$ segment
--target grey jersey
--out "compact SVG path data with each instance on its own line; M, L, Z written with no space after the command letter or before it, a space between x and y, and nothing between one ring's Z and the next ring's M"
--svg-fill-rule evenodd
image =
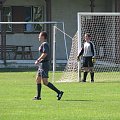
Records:
M92 42L85 42L84 45L84 49L83 47L84 50L83 55L84 57L88 57L95 56L95 50L94 46Z
M45 53L48 55L43 59L45 60L42 60L42 62L49 61L49 57L50 55L49 50L49 46L47 42L43 42L40 46L39 48L40 54Z

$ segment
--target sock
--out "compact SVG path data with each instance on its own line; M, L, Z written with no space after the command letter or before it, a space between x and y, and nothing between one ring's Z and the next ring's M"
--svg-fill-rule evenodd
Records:
M88 72L84 72L84 75L83 80L86 81L86 79Z
M91 77L91 81L94 81L94 72L90 73Z
M37 85L37 97L41 97L41 83L40 83L38 84Z
M61 93L60 92L53 84L49 82L47 86L51 89L57 93Z

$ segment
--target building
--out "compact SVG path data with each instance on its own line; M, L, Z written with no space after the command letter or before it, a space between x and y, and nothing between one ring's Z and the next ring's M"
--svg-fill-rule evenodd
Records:
M18 22L26 22L35 21L39 22L48 21L61 21L65 23L65 30L69 35L73 37L77 30L77 12L119 12L120 10L120 1L118 0L66 0L18 0L0 0L1 6L1 21ZM5 45L24 46L31 46L32 56L27 56L30 54L26 52L26 58L22 57L19 55L15 57L12 52L8 53L6 48L6 58L2 47L1 51L1 55L0 59L5 61L6 63L6 59L14 59L18 60L23 59L36 59L38 55L38 52L37 52L39 44L38 39L38 33L43 30L47 30L49 34L49 42L51 49L51 59L52 57L52 46L53 42L52 37L52 27L49 26L51 25L40 25L36 24L32 25L31 24L21 25L14 25L8 24L10 25L1 25L1 37L0 42L1 46L7 44ZM56 59L59 60L66 60L66 56L65 52L63 36L61 38L61 33L58 32L59 35L57 36L56 47L56 53L60 53L56 55ZM71 46L71 41L68 37L67 43L68 49L68 53L69 53ZM18 54L23 54L19 52ZM21 49L23 48L18 48Z

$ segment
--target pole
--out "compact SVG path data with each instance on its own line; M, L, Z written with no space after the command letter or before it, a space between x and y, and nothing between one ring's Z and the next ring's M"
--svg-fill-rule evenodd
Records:
M77 15L78 19L78 55L81 49L81 16L78 12L78 17ZM81 79L81 59L78 63L78 80L80 83Z
M1 24L1 59L4 61L4 65L6 65L6 24ZM4 21L5 17L3 13L3 5L1 2L0 6L1 12L1 21Z
M68 53L66 40L65 30L65 26L63 21L63 26L64 38L65 47L67 60L68 60Z
M54 24L53 29L53 77L52 82L56 81L54 79L56 67L56 46L55 33L56 28Z

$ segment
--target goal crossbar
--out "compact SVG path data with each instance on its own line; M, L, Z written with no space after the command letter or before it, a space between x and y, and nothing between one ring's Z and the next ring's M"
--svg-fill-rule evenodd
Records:
M56 22L52 21L54 22L0 22L0 24L29 24L27 23L32 24L64 24L64 22Z
M86 16L84 15L88 16L86 15L91 16L112 16L110 15L115 16L120 16L120 13L116 13L112 12L114 13L104 12L106 13L96 12L91 13L89 12L78 12L78 17L79 15L83 15Z

